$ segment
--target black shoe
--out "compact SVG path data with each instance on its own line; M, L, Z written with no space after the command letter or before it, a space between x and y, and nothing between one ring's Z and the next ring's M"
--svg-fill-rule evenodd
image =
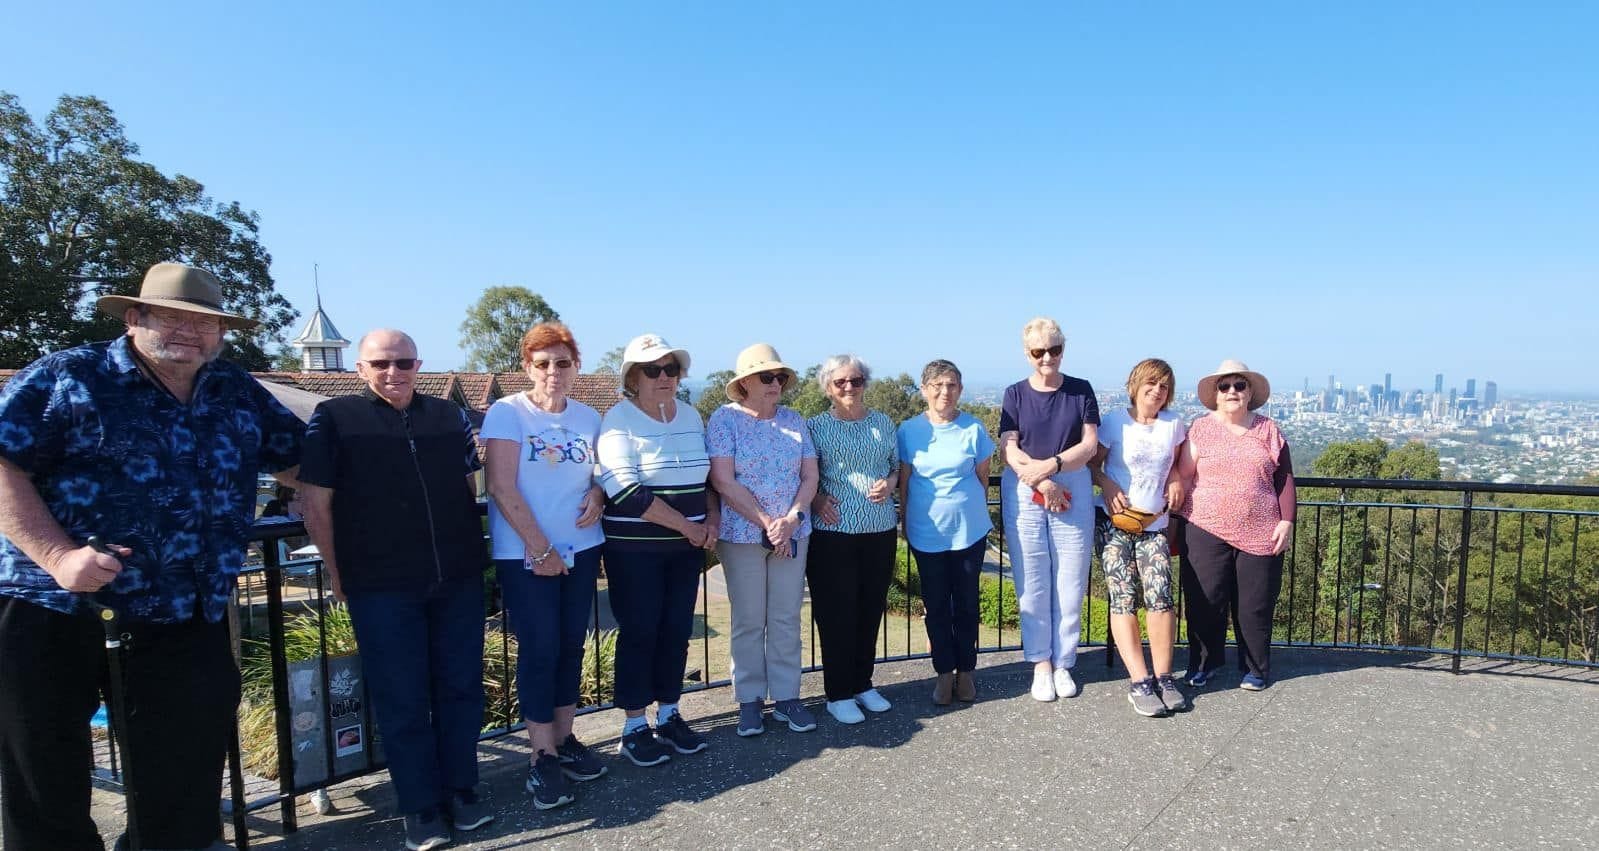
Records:
M637 730L624 735L618 745L618 753L629 758L636 766L647 767L657 765L671 760L667 748L656 740L653 732L647 725Z
M591 781L606 774L607 768L588 747L580 742L572 733L557 747L558 757L562 772L571 780L582 781Z
M682 754L691 754L704 750L708 745L705 738L693 730L689 726L679 713L674 712L667 720L656 728L655 733L657 740L669 745Z
M547 810L571 803L574 799L570 786L563 773L558 758L546 752L540 752L529 770L526 789L533 797L534 806L541 810Z
M407 848L411 851L430 851L448 844L451 837L448 829L436 809L430 809L420 813L406 814L403 819L405 830Z
M492 821L494 817L485 804L477 795L475 790L467 789L452 793L448 807L454 828L463 831L474 830Z

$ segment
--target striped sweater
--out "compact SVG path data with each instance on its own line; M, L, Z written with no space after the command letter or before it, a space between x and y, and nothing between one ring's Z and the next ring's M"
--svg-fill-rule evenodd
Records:
M665 424L648 416L631 399L614 406L604 416L598 441L596 478L608 497L602 519L607 547L635 550L654 550L689 546L685 538L676 531L644 520L641 515L657 497L693 521L703 521L706 511L706 481L710 470L700 415L692 406L678 402L673 421Z

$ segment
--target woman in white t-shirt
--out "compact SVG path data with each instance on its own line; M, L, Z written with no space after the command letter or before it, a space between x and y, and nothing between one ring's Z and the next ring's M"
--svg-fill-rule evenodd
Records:
M1173 371L1165 361L1152 358L1141 361L1132 369L1126 384L1131 404L1103 415L1098 433L1099 448L1089 466L1102 498L1095 525L1109 597L1111 635L1130 676L1128 699L1139 716L1156 717L1191 708L1171 676L1176 627L1169 548L1165 534L1168 508L1182 503L1182 484L1173 468L1186 433L1179 417L1167 410L1175 385ZM1152 668L1145 663L1137 615L1140 591L1146 610Z
M595 409L567 397L580 367L578 344L564 324L546 321L531 328L521 341L522 364L533 385L530 390L503 398L490 407L480 433L486 445L492 550L510 624L518 640L517 693L533 751L527 786L538 809L549 809L574 800L567 779L593 780L607 769L570 731L577 702L584 640L592 611L604 535L599 524L604 495L593 481L601 419Z

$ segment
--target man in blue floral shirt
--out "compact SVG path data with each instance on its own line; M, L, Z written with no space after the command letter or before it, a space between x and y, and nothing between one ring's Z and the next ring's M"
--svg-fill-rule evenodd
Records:
M0 393L0 823L7 849L104 849L89 810L91 743L88 729L105 676L103 637L90 602L121 612L128 634L124 673L129 721L123 739L134 762L139 838L147 848L209 848L220 841L220 773L239 697L239 675L232 659L225 617L253 518L257 473L269 472L291 482L302 442L302 425L240 367L217 360L225 329L254 327L255 321L223 312L220 282L209 272L171 262L150 268L138 297L104 296L98 308L127 323L127 336L50 354L17 373ZM96 534L110 546L111 555L85 545Z

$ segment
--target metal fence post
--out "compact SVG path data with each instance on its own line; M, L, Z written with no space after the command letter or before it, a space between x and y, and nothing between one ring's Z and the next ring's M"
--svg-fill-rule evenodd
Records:
M268 612L269 648L273 681L273 693L281 819L285 832L297 831L296 802L294 792L294 760L289 697L283 599L277 549L274 541L271 546L263 546Z
M1454 651L1451 669L1454 674L1459 674L1463 649L1466 606L1466 593L1471 537L1471 528L1473 493L1468 490L1463 493L1461 542L1456 589L1456 602Z

